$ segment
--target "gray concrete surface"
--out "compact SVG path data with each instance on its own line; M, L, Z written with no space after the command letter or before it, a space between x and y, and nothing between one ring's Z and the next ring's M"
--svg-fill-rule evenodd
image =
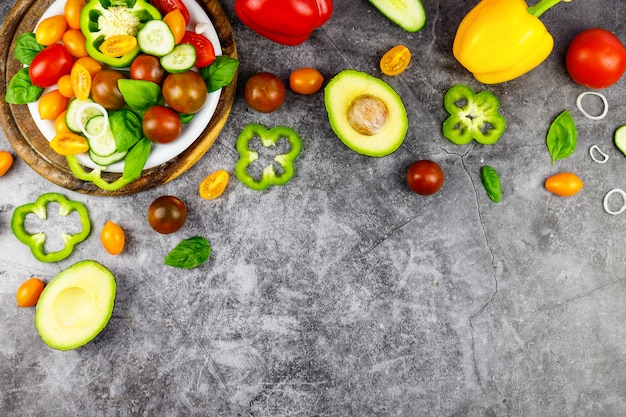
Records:
M240 81L231 115L217 142L195 166L175 181L136 195L112 198L76 194L52 185L19 159L0 181L0 408L1 416L281 416L626 416L626 298L624 279L626 214L611 216L602 209L603 196L612 188L626 187L626 160L612 144L613 131L626 121L625 79L604 90L610 109L604 121L587 120L575 107L576 96L586 90L569 79L563 61L570 38L587 27L602 26L626 40L626 3L607 0L577 1L557 5L541 18L557 41L553 52L540 67L517 80L489 87L478 83L455 60L450 52L456 26L476 1L424 0L429 20L422 32L408 34L387 20L365 0L336 0L333 18L300 47L284 47L259 37L237 19L232 1L221 2L232 23L241 60ZM410 48L414 56L408 71L397 77L382 77L399 92L409 112L409 133L399 151L376 160L353 153L334 136L326 117L322 92L306 98L288 91L284 107L272 114L262 114L249 109L243 99L243 82L256 71L272 71L286 81L292 69L314 65L328 78L345 67L381 76L377 62L384 52L400 42ZM109 267L117 277L118 291L113 316L106 329L90 344L70 352L54 351L42 343L33 325L34 309L17 309L14 298L19 283L34 275L48 281L61 270L83 259L94 259ZM54 190L88 205L95 230L70 258L56 264L39 264L8 228L13 208ZM234 177L235 139L244 126L252 122L293 127L305 141L293 181L261 193L247 188ZM494 146L455 146L441 135L444 92L458 82L497 94L509 126L504 137ZM190 209L186 225L173 235L157 235L145 220L151 200L165 194L181 197ZM572 156L552 165L544 140L551 120L564 109L571 110L579 131L578 148ZM187 272L162 265L164 256L177 242L193 235L207 236L214 249L207 264ZM405 185L405 171L413 161L426 158L439 162L447 178L440 193L425 198L412 193ZM586 182L581 194L561 199L543 189L544 179L560 171L574 171ZM109 219L119 223L127 233L127 249L117 257L106 254L99 242L100 227ZM201 179L219 168L232 173L225 195L214 201L200 200L196 190ZM479 170L486 163L499 171L505 195L499 205L490 202L481 184ZM603 166L591 160L588 150L594 143L610 156ZM14 1L0 3L1 18L5 18ZM1 134L0 149L11 149Z

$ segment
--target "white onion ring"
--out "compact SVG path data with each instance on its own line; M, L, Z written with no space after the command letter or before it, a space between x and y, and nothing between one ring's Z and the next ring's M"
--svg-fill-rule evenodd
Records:
M594 162L601 163L605 163L608 161L609 157L606 153L602 152L598 146L594 145L590 147L589 152L591 157ZM594 155L594 151L598 152L597 153L603 157L603 159L597 159Z
M608 214L617 215L625 211L626 211L626 193L621 189L617 188L609 191L605 196L603 201L603 205L604 209ZM621 207L616 211L611 211L608 206L608 201L610 197L613 193L618 193L622 197L623 203Z
M582 93L578 95L576 102L577 107L582 114L589 119L594 120L601 120L607 115L608 111L608 103L606 97L600 93L592 91L588 91ZM595 116L590 114L583 109L582 104L582 99L588 95L593 95L598 97L602 100L604 107L603 112L599 115Z

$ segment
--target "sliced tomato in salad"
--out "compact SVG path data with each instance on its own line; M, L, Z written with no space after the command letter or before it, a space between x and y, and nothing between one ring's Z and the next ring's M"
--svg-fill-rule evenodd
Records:
M185 43L190 44L196 48L196 62L195 66L199 68L207 67L215 61L216 57L214 48L210 40L206 37L192 31L186 31L180 43L185 44Z
M168 13L176 9L180 10L183 15L185 19L186 24L188 24L190 20L190 16L189 12L187 8L182 0L150 0L151 4L158 9L162 16L164 16Z

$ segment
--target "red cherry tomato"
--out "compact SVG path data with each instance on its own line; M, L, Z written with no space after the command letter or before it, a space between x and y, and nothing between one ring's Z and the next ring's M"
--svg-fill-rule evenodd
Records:
M182 130L182 120L178 113L167 107L159 105L149 107L144 114L142 124L142 130L145 136L151 141L157 143L168 143L173 141L179 137Z
M189 12L187 8L182 0L150 0L151 4L158 9L161 15L164 16L168 13L176 9L180 10L185 20L186 24L188 24L190 20L190 16Z
M160 63L160 60L155 56L144 54L139 54L133 61L130 67L130 78L136 80L150 81L155 83L161 85L165 77L166 73Z
M421 160L412 164L407 171L407 184L412 191L421 195L430 195L436 193L442 186L444 182L444 174L442 169L436 162L429 160Z
M70 74L73 64L73 57L64 45L56 43L47 47L38 53L33 60L29 68L29 75L33 85L45 88L49 87L57 83L60 78L64 75Z
M607 30L599 28L593 28L584 31L575 36L569 46L566 56L566 67L571 78L577 83L590 88L600 89L608 87L618 81L626 69L626 51L621 41L614 34Z
M281 107L285 98L285 86L282 80L277 76L268 72L260 72L250 77L246 83L244 89L244 97L247 104L254 110L265 113L270 113Z
M204 36L191 31L186 31L180 43L185 44L185 43L190 44L196 48L196 60L195 67L202 68L208 66L215 61L216 58L214 48L210 40Z

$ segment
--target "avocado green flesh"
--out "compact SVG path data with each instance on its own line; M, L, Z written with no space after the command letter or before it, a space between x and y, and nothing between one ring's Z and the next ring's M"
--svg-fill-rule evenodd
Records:
M35 325L40 336L47 345L57 350L68 350L77 348L84 345L93 339L104 329L112 314L116 292L116 282L112 272L102 265L94 261L87 260L75 264L62 271L47 284L42 293L37 304L35 316Z
M343 70L330 80L324 91L324 98L330 124L334 132L345 145L356 152L367 156L378 157L389 155L399 148L405 139L408 126L408 121L406 111L401 99L391 86L380 79L356 70ZM386 122L376 133L370 135L361 133L348 119L352 103L363 96L376 98L383 102L387 109Z

